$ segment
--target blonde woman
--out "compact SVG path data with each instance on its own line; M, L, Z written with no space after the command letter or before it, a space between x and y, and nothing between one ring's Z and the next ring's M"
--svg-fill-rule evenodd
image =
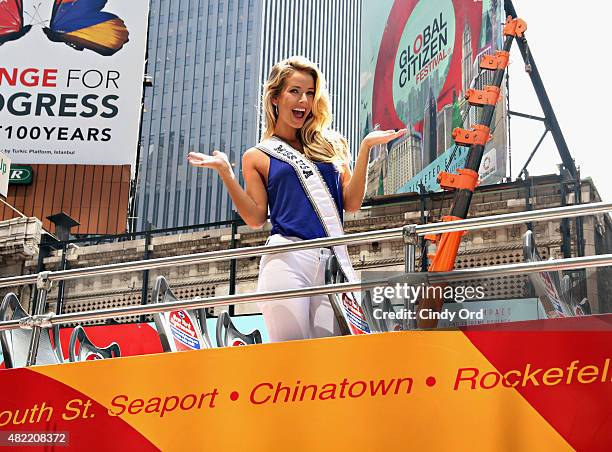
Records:
M350 167L347 140L329 129L332 118L324 76L315 64L303 57L292 57L274 65L265 84L262 102L266 121L266 127L262 143L246 151L243 156L242 167L246 189L240 187L225 153L216 151L210 156L199 153L189 153L188 160L192 165L210 168L218 171L240 215L250 227L259 228L265 224L269 210L272 229L268 244L286 243L329 236L316 204L298 173L299 166L293 167L291 159L286 160L272 151L270 144L277 145L312 164L332 199L341 222L343 211L352 212L360 209L365 193L367 166L370 148L401 136L406 130L375 131L366 136L361 143L353 171ZM316 296L260 303L269 336L272 342L339 335L339 329L327 295ZM258 286L258 291L268 291L300 288L324 284L324 264L330 253L328 249L312 249L266 255L261 258Z

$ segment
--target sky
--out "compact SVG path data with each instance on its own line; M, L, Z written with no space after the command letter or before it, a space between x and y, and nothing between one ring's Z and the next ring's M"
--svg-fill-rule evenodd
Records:
M610 111L612 107L612 93L607 82L612 76L607 70L610 66L608 45L610 34L612 11L612 3L607 0L588 0L580 2L565 0L513 0L517 15L526 21L528 26L526 34L529 46L572 156L580 169L582 178L591 177L603 201L612 202L612 152L607 132L611 130ZM515 43L511 52L510 79L510 109L542 117L542 112L516 43ZM541 122L516 117L511 118L511 138L512 178L515 179L545 129ZM557 164L562 162L549 132L528 168L530 175L557 173Z

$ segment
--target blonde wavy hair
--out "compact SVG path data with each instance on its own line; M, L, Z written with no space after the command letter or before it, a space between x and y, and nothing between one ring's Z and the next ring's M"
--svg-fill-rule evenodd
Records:
M312 75L315 85L315 90L311 113L307 118L302 128L298 130L298 136L303 146L305 155L312 160L334 163L339 167L345 162L349 162L348 151L348 142L343 136L329 128L332 121L332 116L325 78L315 63L303 57L294 56L277 63L273 66L264 87L262 102L266 125L263 134L264 139L270 138L274 134L277 118L272 101L279 96L284 88L287 78L295 72L300 71Z

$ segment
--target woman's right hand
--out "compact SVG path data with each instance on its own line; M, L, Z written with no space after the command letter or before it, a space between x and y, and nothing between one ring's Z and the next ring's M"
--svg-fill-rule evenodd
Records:
M232 167L225 153L218 151L213 151L212 155L208 155L196 152L190 152L187 157L189 163L194 166L210 168L216 170L221 173L232 173Z

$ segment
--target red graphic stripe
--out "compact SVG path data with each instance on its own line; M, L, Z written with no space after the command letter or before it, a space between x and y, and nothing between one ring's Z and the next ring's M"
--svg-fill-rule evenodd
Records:
M29 369L0 370L0 430L20 432L69 432L69 448L61 447L60 450L85 450L89 451L128 450L146 451L151 450L158 450L148 439L119 417L109 416L106 408L88 396L63 383ZM41 445L33 447L19 447L19 451L42 450ZM99 384L105 384L103 378Z
M601 451L612 451L612 358L612 315L607 315L538 321L507 325L495 331L485 328L467 328L464 333L479 351L503 374L512 370L518 370L525 376L526 364L530 365L529 375L533 375L533 379L527 378L515 388L576 450ZM545 385L542 377L546 371L554 368L562 369L564 375L559 384ZM598 378L593 378L595 368L588 368L580 373L585 366L596 366ZM580 374L583 382L578 381ZM515 373L513 381L517 378Z

